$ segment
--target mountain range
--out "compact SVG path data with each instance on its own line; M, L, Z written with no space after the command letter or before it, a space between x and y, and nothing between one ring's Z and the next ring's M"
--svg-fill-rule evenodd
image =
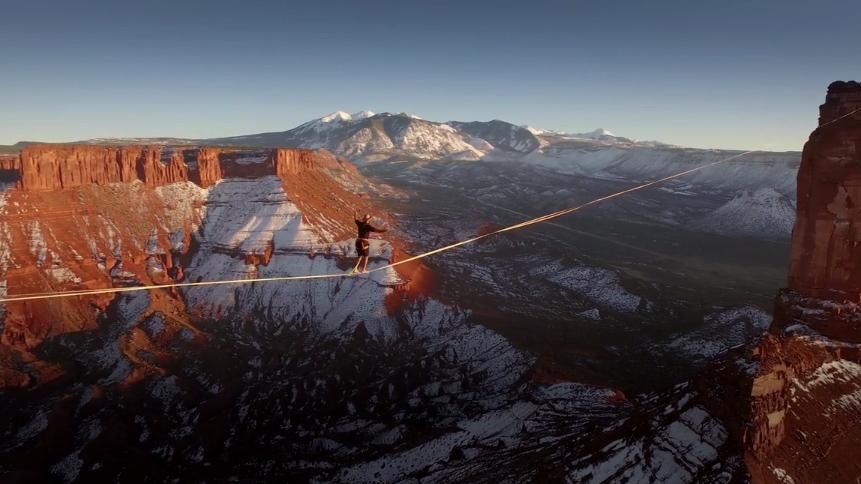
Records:
M518 125L502 120L480 121L457 121L439 122L426 120L412 114L402 113L378 113L363 111L351 114L340 110L288 130L226 137L197 139L172 137L142 138L97 138L79 141L74 143L109 145L123 145L138 144L183 146L206 145L271 148L284 146L308 148L323 148L358 162L398 159L471 160L518 160L531 155L545 154L552 157L557 157L567 151L578 148L589 151L612 147L623 149L646 148L672 149L681 147L655 141L639 141L616 135L602 128L586 133L569 133ZM39 142L22 142L3 147L8 151Z
M473 160L489 158L511 158L530 153L558 141L575 139L632 144L632 140L616 136L604 129L582 134L569 134L516 125L502 120L462 122L458 121L440 122L429 121L408 113L378 113L363 111L352 114L338 111L310 121L288 130L219 138L197 139L163 138L133 138L91 139L83 142L98 144L127 144L131 143L192 145L197 144L255 147L293 146L307 148L324 148L335 153L363 161L371 161L401 157L412 159L436 159Z

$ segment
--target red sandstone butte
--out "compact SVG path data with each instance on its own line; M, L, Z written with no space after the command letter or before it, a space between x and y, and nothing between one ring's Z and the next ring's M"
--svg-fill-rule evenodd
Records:
M828 125L839 117L861 107L861 84L854 82L837 82L829 86L826 102L820 108L819 128L812 133L804 148L801 165L798 174L798 202L796 223L793 234L789 283L790 289L805 295L816 296L823 290L857 291L861 286L861 258L857 249L861 241L861 111Z
M852 113L861 107L861 84L854 82L835 82L829 87L825 102L820 108L819 125L805 145L798 174L798 195L797 216L792 239L789 288L780 291L776 300L774 320L766 336L754 351L754 357L759 363L752 382L749 404L749 418L744 437L747 467L753 483L818 482L861 482L861 460L857 459L861 441L861 285L861 112Z
M204 147L198 150L197 157L197 168L200 180L200 186L205 188L213 185L218 181L223 178L222 170L219 157L221 153L221 149Z
M188 168L183 159L182 153L177 151L172 154L168 164L161 163L158 158L148 158L144 160L142 174L144 183L149 186L158 186L176 182L188 180Z

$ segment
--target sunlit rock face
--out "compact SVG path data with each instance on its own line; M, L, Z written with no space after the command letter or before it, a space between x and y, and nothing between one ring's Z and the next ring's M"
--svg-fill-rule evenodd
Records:
M331 176L343 171L356 178L359 174L351 165L322 150L287 148L272 149L268 154L257 152L245 152L212 147L165 149L161 146L113 146L58 144L43 144L24 147L18 156L0 155L0 175L11 180L20 180L24 191L52 191L91 185L102 186L113 183L128 183L139 181L150 187L189 181L203 188L211 187L225 177L240 176L244 177L271 174L284 178L297 175L301 172L327 171Z
M132 146L124 147L111 147L88 145L32 145L22 149L17 166L20 171L21 187L27 191L51 191L90 185L106 185L112 183L129 183L139 180L152 187L190 180L189 169L179 151L171 154L168 159L163 161L161 147ZM203 149L198 153L196 166L206 166L205 158L208 149ZM207 178L211 178L212 174L206 173Z

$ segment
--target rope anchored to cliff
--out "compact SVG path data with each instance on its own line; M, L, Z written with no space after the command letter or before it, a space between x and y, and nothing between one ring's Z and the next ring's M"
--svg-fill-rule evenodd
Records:
M832 120L817 127L817 129L820 129L830 125L861 111L861 107L858 108L838 117Z
M445 246L371 270L367 273L380 272L404 264L425 258L463 246L496 235L517 230L570 214L611 199L654 186L716 165L734 160L754 152L747 151L739 154L712 162L665 177L595 199L577 206L550 213ZM0 299L0 303L61 298L79 296L146 291L157 289L256 283L349 278L355 275L342 273L332 274L286 276L192 282L96 289L52 292L24 294ZM847 117L855 112L842 116Z

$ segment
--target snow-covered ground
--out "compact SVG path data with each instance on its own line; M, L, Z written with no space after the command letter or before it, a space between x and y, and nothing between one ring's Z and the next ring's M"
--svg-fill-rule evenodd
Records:
M743 191L730 201L694 222L693 226L705 231L734 236L750 236L754 237L784 239L791 233L795 218L795 202L792 198L781 194L771 187L764 187L753 192Z
M582 295L597 304L617 311L628 312L635 312L641 304L641 297L631 294L620 285L618 274L606 269L587 266L565 266L557 262L534 268L533 275L542 276L553 282Z
M755 307L746 306L734 308L718 310L706 317L703 326L693 331L688 331L656 349L660 351L669 351L695 360L709 361L732 348L749 342L766 331L772 319L771 315Z
M298 208L289 201L279 179L273 176L256 179L226 179L210 190L205 206L205 215L196 236L199 249L186 271L187 278L194 281L224 280L314 275L342 275L349 261L339 268L339 261L355 253L351 239L327 245L304 219ZM264 283L252 285L223 285L185 288L186 299L190 307L198 314L210 317L224 317L230 314L250 314L263 310L272 321L314 320L321 330L330 331L349 321L372 321L380 318L382 309L378 299L380 288L397 285L400 281L393 268L363 277ZM373 240L371 248L373 256L369 269L385 265L391 254L391 247L383 241ZM248 256L265 257L268 251L270 259L266 263L257 265L246 262ZM371 329L374 334L389 333L390 329L381 327Z
M572 461L567 478L568 482L588 483L622 482L643 483L653 482L672 483L688 483L697 482L697 475L704 470L716 465L720 468L719 449L726 441L728 434L723 424L712 416L702 406L691 406L686 409L684 399L678 403L684 407L679 414L663 421L658 417L652 424L652 431L641 437L617 440L607 445L594 455L588 455ZM669 407L668 414L679 411Z

